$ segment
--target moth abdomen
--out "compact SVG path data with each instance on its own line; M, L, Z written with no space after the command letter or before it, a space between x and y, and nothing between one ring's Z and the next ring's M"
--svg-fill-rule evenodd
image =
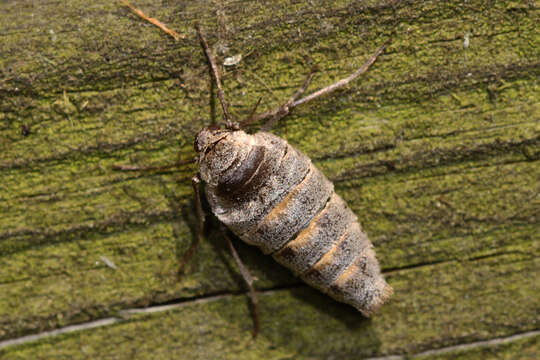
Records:
M356 217L341 198L334 192L326 205L301 232L278 251L273 254L274 259L281 264L291 269L298 275L302 275L312 268L321 258L331 250L343 234L351 221L356 221Z
M333 192L333 185L324 176L324 175L310 163L310 170L304 179L298 184L289 190L287 194L283 200L275 206L270 211L255 228L242 235L242 238L249 238L249 241L257 243L261 249L266 254L270 254L276 252L295 237L295 235L308 226L311 221L324 207Z
M265 254L270 254L280 263L290 269L307 283L338 300L352 305L368 317L392 294L391 287L386 283L380 271L371 242L361 228L355 215L341 198L334 191L333 185L311 162L307 157L280 138L268 133L247 134L242 131L230 131L224 135L222 131L217 131L215 136L219 141L219 151L208 151L201 155L201 175L207 183L207 195L214 214L238 236L247 243L258 246ZM204 164L213 161L220 163L216 165ZM212 137L204 134L205 140Z
M370 316L393 294L393 290L386 282L380 273L380 269L372 245L370 245L355 259L330 287L325 288L325 292L337 300L353 305L366 316Z

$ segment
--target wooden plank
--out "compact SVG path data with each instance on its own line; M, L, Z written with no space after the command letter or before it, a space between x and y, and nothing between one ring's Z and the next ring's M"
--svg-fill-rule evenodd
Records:
M533 332L513 336L508 338L491 340L486 342L469 344L462 346L448 348L430 352L426 352L422 355L414 356L413 359L436 360L471 359L471 358L486 359L509 359L507 360L522 359L526 360L538 358L540 351L540 334Z
M278 105L295 90L313 63L324 70L315 77L313 90L353 72L395 29L392 45L368 74L338 95L304 106L274 130L314 159L355 211L377 248L378 257L392 284L399 290L397 303L384 308L379 321L391 323L396 316L403 332L412 323L408 346L396 340L399 335L382 324L375 336L367 330L336 328L345 354L359 353L373 356L401 351L410 352L537 329L537 317L523 319L516 309L502 310L513 290L531 297L519 306L524 315L539 309L537 290L525 274L498 285L496 274L515 271L538 272L540 115L538 89L540 39L533 23L538 10L528 2L392 2L379 0L366 2L225 2L135 3L142 9L188 37L177 43L115 2L3 2L0 9L4 15L0 28L0 232L0 339L5 340L111 316L124 309L180 301L244 290L213 222L209 227L209 236L181 281L175 275L179 260L192 240L196 221L189 180L193 167L179 173L146 174L120 173L110 170L117 163L166 163L180 156L191 157L194 134L212 118L220 119L219 109L211 110L206 64L192 29L193 20L200 20L221 63L226 56L244 55L237 67L224 70L224 83L233 113L241 118L261 96L265 99L260 110ZM284 269L245 244L238 247L262 290L293 288L266 297L283 301L284 316L301 304L293 294L306 292L325 304L301 310L302 334L325 335L326 311L353 316L349 309L305 289ZM462 295L465 309L505 323L475 331L479 324L442 311L440 295L420 277L401 282L403 274L432 268L434 274L485 259L495 262L479 276L490 284L493 293L483 299L465 300L469 276L446 278L444 284ZM203 319L244 335L251 323L245 319L244 298L234 298L230 316L236 325L224 325L216 315L197 303L190 308L194 318L180 328L191 333ZM137 333L131 322L90 333L92 349L102 346L108 332L119 327ZM200 336L198 342L224 346L234 339L213 330ZM266 343L295 334L292 330L269 324ZM504 259L528 255L525 265L504 265ZM299 340L308 355L316 344ZM505 312L502 318L492 314L496 310ZM136 324L154 324L145 318ZM445 334L455 327L457 336ZM277 306L267 305L273 315Z
M540 261L524 254L498 256L469 261L452 261L442 264L422 266L393 272L387 276L397 291L394 300L376 317L370 320L362 317L352 307L344 306L306 286L263 293L261 297L262 335L254 341L250 337L251 322L245 296L225 296L209 302L189 301L171 310L163 312L136 314L124 322L87 331L68 334L23 346L8 348L4 355L8 358L75 358L90 357L105 358L118 353L130 358L167 357L198 359L218 358L222 359L267 358L359 358L377 355L414 354L428 349L473 342L488 336L502 337L520 330L530 330L536 327L538 319L536 292L538 282L532 277L524 277L522 273L533 273L539 269Z

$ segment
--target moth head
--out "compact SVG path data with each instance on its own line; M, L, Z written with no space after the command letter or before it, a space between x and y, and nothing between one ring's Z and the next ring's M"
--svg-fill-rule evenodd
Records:
M198 134L195 141L194 147L198 154L199 169L201 177L206 183L213 184L217 182L221 171L231 163L236 152L234 144L227 138L232 134L230 130L222 129L217 125L211 125L202 129Z
M225 137L228 131L220 128L219 125L211 125L204 128L197 134L194 145L194 149L202 156L210 151L217 142Z
M209 126L200 131L195 141L195 149L198 153L198 158L199 170L201 177L207 184L216 185L225 170L231 167L239 159L243 159L247 153L251 150L252 142L251 137L243 131L239 130L220 129L218 126Z

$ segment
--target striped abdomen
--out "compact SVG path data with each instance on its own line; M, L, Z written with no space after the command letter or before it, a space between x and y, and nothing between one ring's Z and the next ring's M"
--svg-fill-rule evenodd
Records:
M392 290L382 277L371 242L361 228L355 215L346 204L334 191L332 183L316 168L306 156L296 150L282 139L271 134L261 132L250 136L240 130L220 135L219 139L206 149L200 159L201 175L207 183L207 197L215 215L243 240L250 244L258 246L264 253L270 254L280 263L287 267L309 284L337 300L353 305L364 314L369 316L391 295Z

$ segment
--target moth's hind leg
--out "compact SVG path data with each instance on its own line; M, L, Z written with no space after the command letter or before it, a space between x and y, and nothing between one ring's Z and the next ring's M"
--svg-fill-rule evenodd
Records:
M316 70L314 67L307 77L304 83L290 99L282 105L264 113L253 115L240 123L240 127L256 122L268 119L261 129L267 130L281 119L290 114L293 109L300 105L311 101L317 98L335 91L346 86L368 70L371 66L383 52L390 41L390 38L372 54L366 62L351 75L332 84L316 91L302 98L299 97L306 91Z
M221 226L221 230L227 242L230 251L234 259L237 264L241 274L243 278L249 289L249 297L252 305L254 326L252 335L254 339L258 334L260 329L259 312L259 305L258 296L253 285L254 280L248 270L243 263L238 254L228 234L227 229L222 223Z
M279 120L289 114L292 109L293 105L298 99L307 89L311 81L318 69L315 65L305 79L303 84L289 100L282 105L268 112L260 114L255 114L255 111L259 104L260 100L257 103L248 118L239 123L241 128L255 122L266 119L268 119L265 123L261 128L262 131L267 131L271 129Z
M259 315L259 306L258 297L253 284L253 278L241 260L227 232L227 228L221 223L221 230L227 242L230 251L234 259L237 264L243 279L249 288L249 297L252 305L254 326L253 331L253 337L255 338L258 334L260 328ZM181 262L178 270L178 274L182 273L183 266L189 261L201 241L203 237L204 227L206 216L202 206L200 187L201 180L198 174L192 178L193 191L194 190L196 201L196 207L199 220L197 236L192 244L184 256Z

